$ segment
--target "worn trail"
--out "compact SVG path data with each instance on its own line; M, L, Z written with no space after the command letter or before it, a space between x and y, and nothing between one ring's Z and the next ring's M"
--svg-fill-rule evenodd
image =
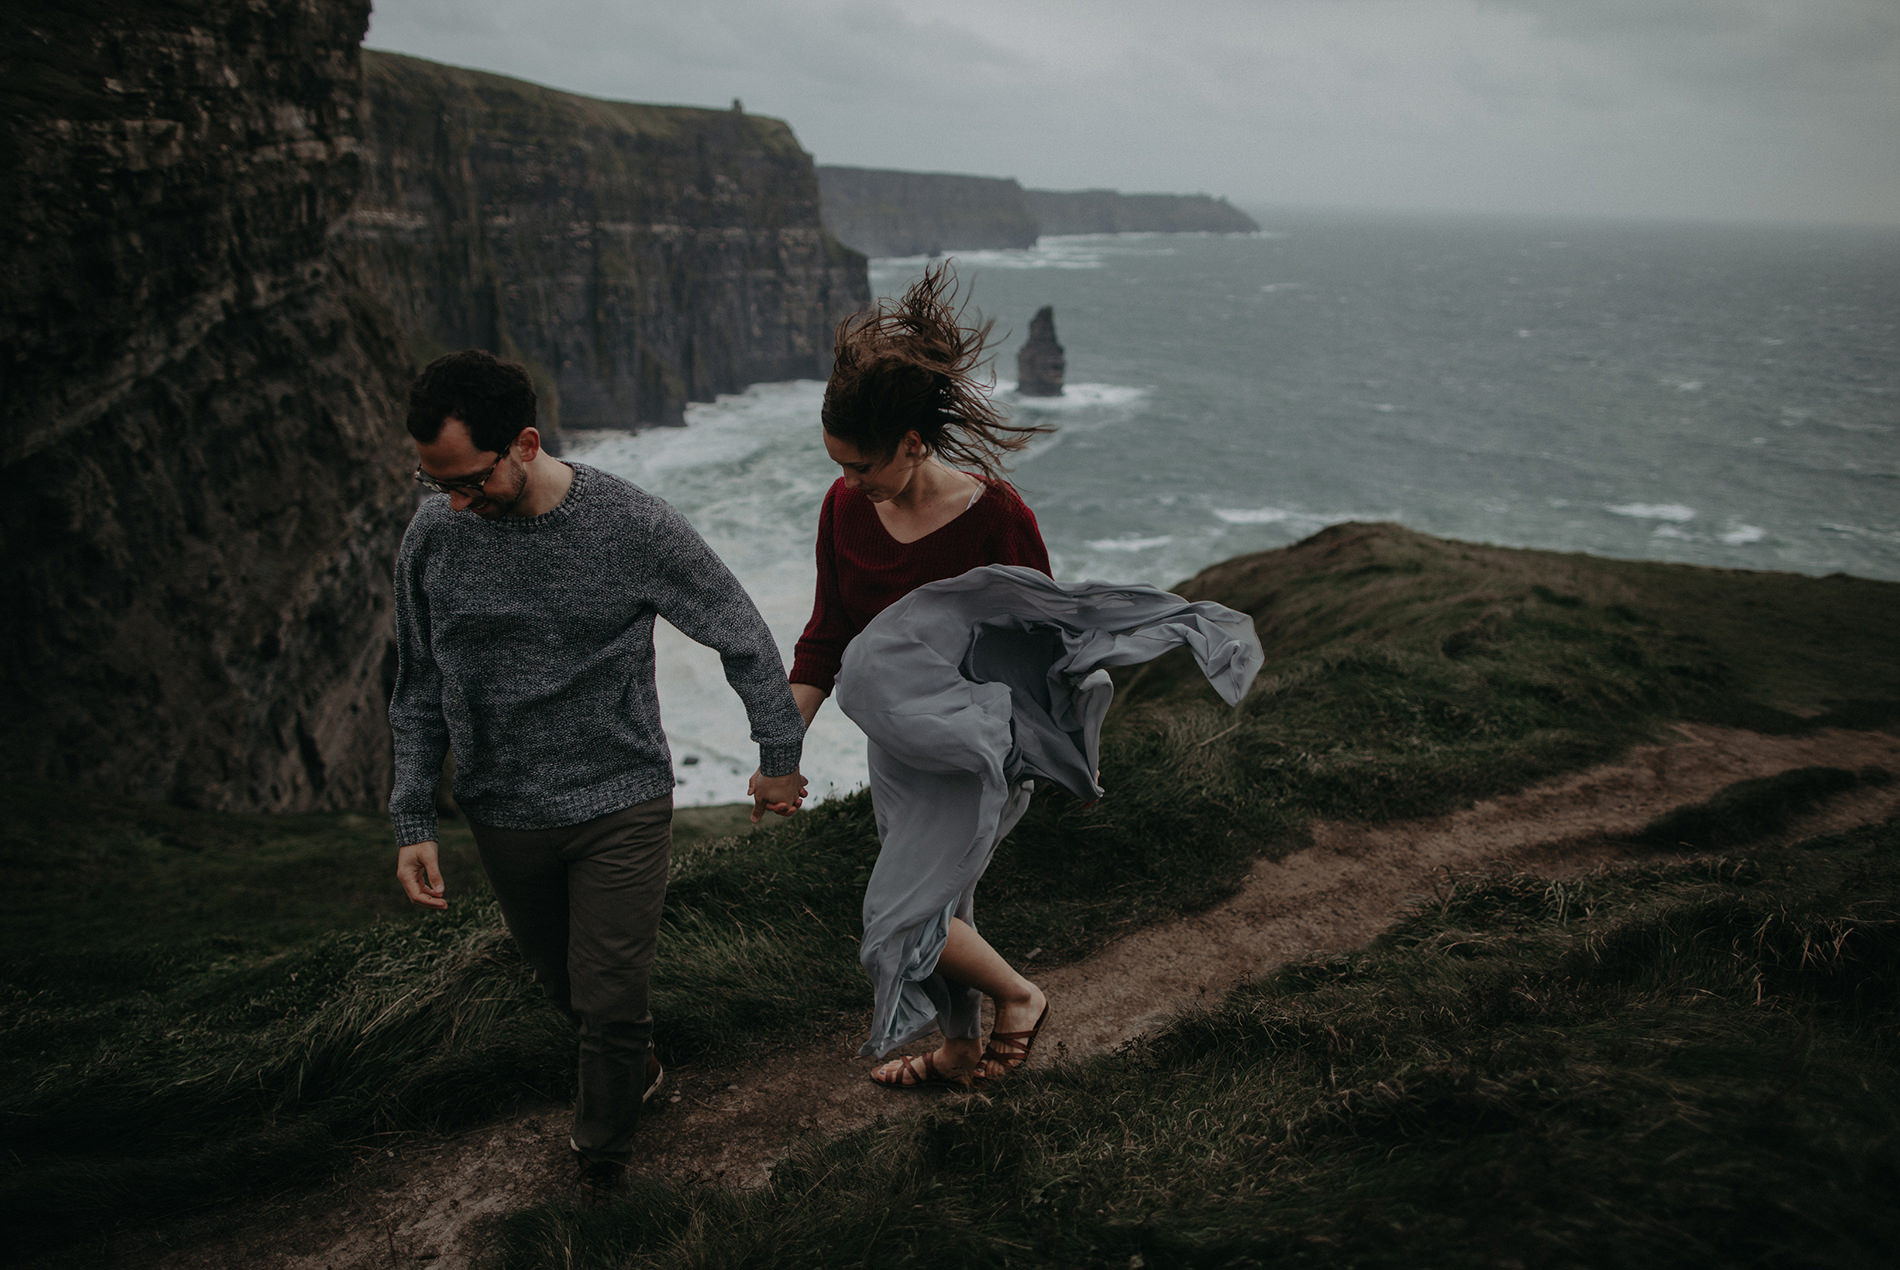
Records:
M1082 962L1039 974L1053 1005L1035 1062L1099 1054L1163 1024L1176 1011L1217 996L1291 959L1359 947L1454 873L1505 867L1569 874L1628 857L1610 838L1630 834L1672 809L1701 802L1736 782L1807 766L1900 768L1900 736L1833 730L1802 737L1774 737L1739 730L1682 726L1676 740L1633 750L1618 761L1441 817L1373 827L1328 823L1316 825L1311 845L1278 861L1256 863L1239 892L1214 908L1135 933ZM144 1236L131 1259L178 1268L245 1266L311 1270L400 1265L461 1269L474 1263L484 1218L567 1193L566 1108L547 1107L439 1142L396 1140L367 1154L350 1176L329 1191ZM804 1050L748 1053L743 1068L674 1070L643 1136L651 1152L637 1167L670 1178L760 1184L797 1141L813 1133L836 1134L948 1098L984 1097L944 1091L894 1092L870 1084L853 1035L829 1038ZM1879 820L1900 814L1900 783L1843 794L1789 831L1792 838Z

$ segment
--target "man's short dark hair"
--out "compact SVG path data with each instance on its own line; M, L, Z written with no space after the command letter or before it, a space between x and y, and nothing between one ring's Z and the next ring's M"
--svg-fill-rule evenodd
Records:
M421 443L436 441L448 418L463 420L478 451L502 453L524 429L536 423L536 396L526 368L478 349L467 349L434 359L419 375L409 393L407 431Z

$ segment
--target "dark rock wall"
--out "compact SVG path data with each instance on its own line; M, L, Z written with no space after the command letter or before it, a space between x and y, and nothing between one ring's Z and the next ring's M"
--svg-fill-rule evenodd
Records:
M929 255L952 250L1017 248L1035 245L1038 229L1019 184L1011 179L828 166L817 168L826 225L843 242L869 256Z
M864 258L832 240L821 225L814 168L785 123L737 112L600 101L407 57L364 52L366 177L362 197L338 231L338 250L408 326L440 349L479 345L521 358L555 394L563 428L598 428L679 422L684 405L756 382L827 374L834 323L870 299Z
M390 759L383 710L389 644L389 564L410 504L395 400L409 371L400 332L331 266L325 234L349 207L357 182L358 45L369 15L368 0L81 2L0 18L0 95L9 123L0 153L0 467L8 497L0 501L0 702L6 721L0 755L8 774L28 773L216 807L301 808L365 805L383 797Z
M1076 191L1026 190L1026 203L1042 234L1054 235L1133 232L1183 232L1258 233L1258 223L1225 200L1206 195L1124 194L1105 189Z

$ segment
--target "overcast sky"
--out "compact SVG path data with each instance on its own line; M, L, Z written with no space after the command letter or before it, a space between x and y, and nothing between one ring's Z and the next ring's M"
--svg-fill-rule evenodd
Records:
M786 120L819 163L1008 176L1036 188L1216 193L1246 204L1523 211L1645 217L1900 222L1900 0L947 0L931 4L887 0L377 0L368 45L613 99L747 109Z

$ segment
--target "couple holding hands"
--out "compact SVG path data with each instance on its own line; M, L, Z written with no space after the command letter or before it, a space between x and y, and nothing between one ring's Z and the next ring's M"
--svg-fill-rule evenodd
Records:
M1089 799L1099 796L1097 738L1112 690L1106 670L1186 645L1226 700L1238 704L1262 659L1246 615L1138 585L1054 582L1035 517L1001 475L1001 460L1047 429L1009 423L977 378L990 325L964 326L948 268L937 266L907 291L840 323L822 413L824 447L841 472L819 510L816 599L788 678L769 629L725 565L671 506L617 477L542 451L526 371L474 349L435 360L411 388L407 424L418 450L417 482L444 497L424 498L406 532L395 567L398 668L390 709L396 769L390 807L399 846L398 880L416 905L446 908L436 846L435 788L446 754L455 755L455 791L508 926L538 980L579 1029L579 1088L571 1140L585 1176L606 1181L631 1162L641 1105L661 1084L647 990L666 882L674 779L655 694L652 630L656 615L720 654L727 679L745 705L761 760L749 786L754 813L794 814L806 793L798 768L804 730L829 695L864 730L880 853L867 889L860 959L875 988L869 1057L940 1030L939 1049L875 1066L870 1078L895 1089L994 1080L1026 1062L1050 1008L1044 995L976 932L973 888L1040 777ZM980 1004L987 995L994 1019L985 1041Z

